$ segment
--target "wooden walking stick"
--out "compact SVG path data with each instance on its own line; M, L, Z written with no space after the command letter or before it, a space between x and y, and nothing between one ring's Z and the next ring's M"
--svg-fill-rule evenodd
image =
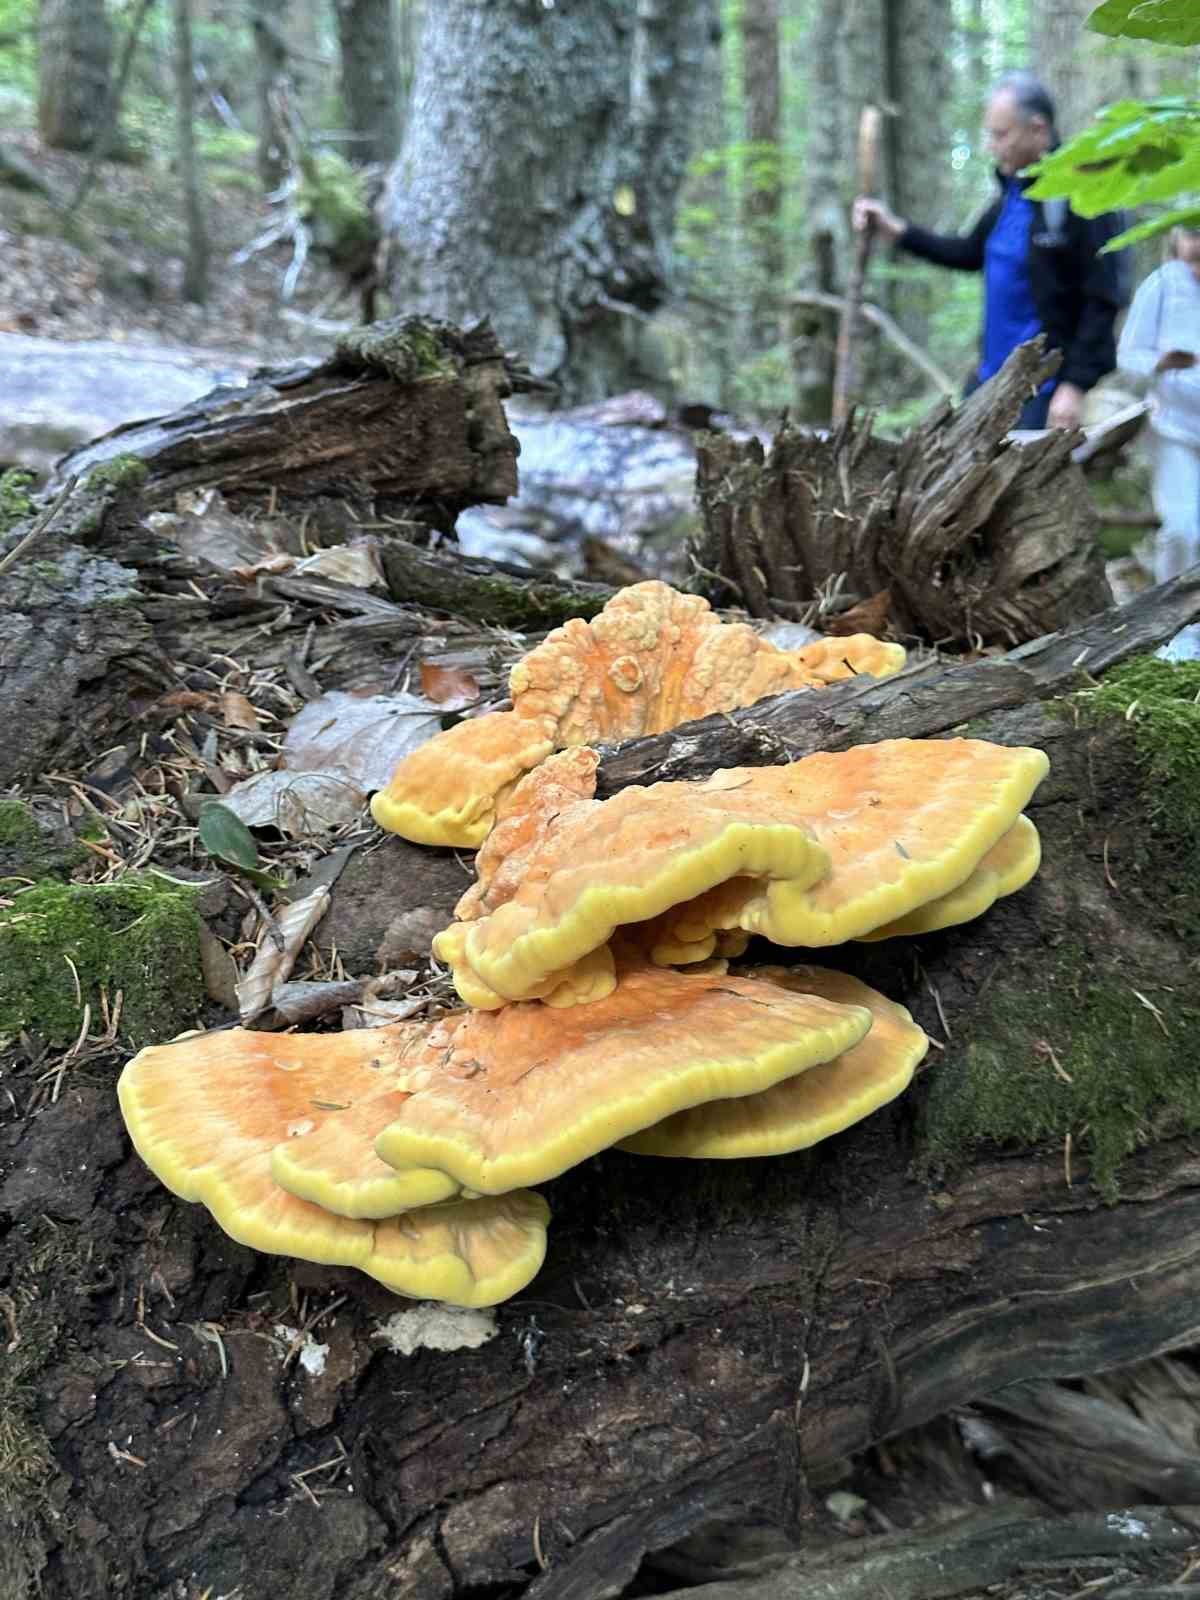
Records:
M874 235L873 226L869 224L855 235L854 259L846 288L838 337L832 407L832 420L835 427L846 419L852 399L859 387L856 343L864 282ZM858 194L872 196L877 188L882 113L876 105L866 105L862 110L859 123L857 159Z

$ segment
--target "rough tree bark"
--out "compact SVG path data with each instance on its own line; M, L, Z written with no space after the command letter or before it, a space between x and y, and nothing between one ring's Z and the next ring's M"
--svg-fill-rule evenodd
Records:
M1047 433L1022 445L1006 439L1023 399L1035 386L1043 363L1037 341L1020 348L992 382L980 388L957 410L944 400L899 445L873 437L869 421L853 421L827 436L783 427L766 456L758 441L711 435L700 449L698 488L705 527L692 552L710 599L739 604L755 615L799 614L832 579L845 574L845 598L859 602L889 591L886 607L902 633L936 641L1014 644L1053 630L1109 603L1102 556L1095 541L1095 516L1080 471L1070 460L1075 434Z
M845 145L845 110L841 88L841 58L837 45L844 9L838 0L817 0L806 63L808 74L805 200L808 258L801 285L819 294L832 295L838 288L838 264L849 260L850 238L839 182ZM834 310L808 305L795 308L792 323L792 378L798 420L824 424L831 415L837 323Z
M399 143L401 122L400 60L393 0L336 0L335 8L340 54L340 87L344 118L355 139L347 154L358 165L374 162L385 163L395 158Z
M671 282L675 202L689 152L695 81L707 47L712 7L687 0L591 0L567 7L516 0L447 0L427 12L403 146L381 207L390 291L397 304L462 323L490 314L504 343L561 386L564 399L597 399L629 386L628 323L662 304Z
M785 168L782 156L780 114L781 85L780 78L779 0L745 0L741 18L742 38L743 91L749 159L743 203L742 225L754 263L754 289L753 336L758 347L775 345L779 334L778 293L784 278L784 255L781 214Z
M1184 841L1150 822L1154 798L1126 721L1095 722L1072 699L1044 708L1037 697L1088 680L1074 661L1093 649L1097 666L1152 645L1200 610L1199 575L1013 662L979 662L924 687L879 684L862 733L946 732L991 696L993 680L1024 678L1027 696L972 723L975 735L1046 747L1054 769L1031 809L1047 847L1039 879L976 923L909 944L838 950L837 957L906 1003L941 1045L902 1101L816 1151L766 1162L669 1164L608 1153L545 1187L555 1216L547 1265L533 1287L498 1313L499 1336L479 1348L384 1354L374 1329L397 1302L352 1274L257 1257L221 1236L201 1211L167 1197L127 1149L106 1069L76 1070L58 1100L1 1132L0 1209L12 1223L0 1246L12 1319L9 1353L40 1399L19 1418L45 1448L51 1477L7 1552L39 1574L46 1600L121 1591L158 1600L189 1584L259 1600L291 1592L313 1600L440 1600L499 1591L533 1600L598 1600L623 1594L647 1558L732 1515L769 1520L793 1538L819 1522L820 1488L869 1442L1027 1378L1085 1374L1183 1344L1200 1334L1200 1160L1169 1099L1141 1127L1120 1173L1120 1204L1101 1205L1087 1180L1088 1135L1061 1117L1062 1079L1101 1052L1114 1107L1145 1059L1170 1057L1181 1085L1198 1070L1190 946L1164 892ZM1041 1137L991 1145L985 1095L946 1148L947 1102L959 1109L990 1049L1022 1098L1045 1108ZM842 706L862 705L860 685L773 701L776 732L794 744L840 726ZM319 1374L282 1363L274 1324L310 1322L327 1358ZM689 731L671 737L680 770L703 770L728 752ZM1043 1523L1036 1552L1067 1557L1104 1535L1098 1527L1050 1539ZM1152 1524L1173 1550L1187 1538L1177 1516ZM1091 1029L1099 995L1111 1034L1100 1047ZM400 906L409 880L395 874L387 892ZM463 870L448 852L437 858L461 886ZM1074 1165L1064 1161L1063 1134L1075 1132ZM979 1568L1006 1578L993 1552Z
M105 105L111 64L112 38L104 0L41 0L38 16L38 126L41 139L50 146L72 150L87 150L97 135Z
M286 0L256 0L251 16L256 62L257 149L256 158L259 179L265 193L276 189L286 173L286 159L283 139L277 127L272 92L286 72L288 52L285 32Z
M203 305L207 299L209 246L204 212L201 172L196 149L194 118L195 83L193 60L191 10L190 0L174 0L173 13L174 32L177 152L186 221L187 251L182 289L184 299Z

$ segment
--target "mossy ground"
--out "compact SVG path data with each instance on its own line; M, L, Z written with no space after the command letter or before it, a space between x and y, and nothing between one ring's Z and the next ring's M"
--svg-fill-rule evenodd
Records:
M49 877L65 877L88 858L87 849L71 837L68 830L42 826L25 803L15 798L0 798L0 894L13 888L15 880L36 880Z
M1103 933L1090 938L1082 893L1075 907L1075 936L1017 959L974 1013L971 1036L939 1072L931 1073L922 1108L917 1163L920 1171L958 1171L982 1144L1064 1144L1069 1133L1077 1159L1106 1200L1117 1198L1121 1163L1139 1145L1170 1133L1200 1130L1200 986L1194 954L1200 940L1200 663L1139 658L1119 666L1072 704L1102 734L1116 734L1129 759L1105 767L1104 832L1123 841L1124 898L1111 901L1117 914L1139 919L1162 951L1179 951L1174 970L1155 962L1144 944Z
M121 1036L134 1045L167 1038L193 1023L202 1004L203 988L199 949L199 919L193 890L156 878L131 876L106 884L42 883L16 896L0 912L0 1035L15 1037L22 1029L57 1043L73 1039L80 1030L83 1003L89 1003L99 1026L102 989L111 1007L122 993Z

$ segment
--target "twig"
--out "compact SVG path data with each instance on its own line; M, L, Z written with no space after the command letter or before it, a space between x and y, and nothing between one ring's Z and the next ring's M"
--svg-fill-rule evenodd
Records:
M65 503L78 482L78 476L71 476L50 507L39 516L26 534L19 540L17 544L0 559L0 575L7 571L27 549L46 532Z

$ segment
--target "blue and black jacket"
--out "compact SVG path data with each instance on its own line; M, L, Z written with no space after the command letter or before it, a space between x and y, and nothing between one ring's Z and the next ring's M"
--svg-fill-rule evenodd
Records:
M1035 202L1028 261L1030 286L1038 315L1050 348L1063 351L1063 362L1056 379L1087 390L1116 365L1114 321L1129 295L1124 251L1100 256L1100 247L1126 227L1127 219L1120 213L1106 213L1091 219L1079 217L1062 202ZM1002 210L1003 191L966 235L941 235L910 223L897 241L898 247L938 265L965 271L983 270L986 241ZM1024 190L1035 180L1017 179Z

